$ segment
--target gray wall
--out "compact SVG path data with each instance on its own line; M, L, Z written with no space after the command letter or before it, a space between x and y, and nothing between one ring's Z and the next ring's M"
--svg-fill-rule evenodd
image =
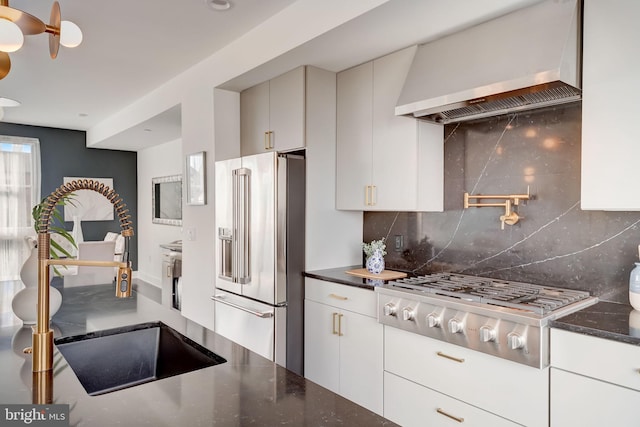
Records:
M579 104L445 126L445 211L441 213L375 212L364 213L364 241L388 237L386 268L422 273L448 271L589 291L605 300L627 302L629 274L638 258L640 212L581 211L580 206L581 108ZM518 207L519 214L524 217L520 222L501 231L499 218L505 208L489 207L463 209L463 193L467 190L471 194L514 194L526 192L528 184L534 199ZM394 249L395 235L403 235L405 246L398 253Z
M137 153L133 152L95 149L86 148L86 135L85 131L79 131L4 123L0 123L0 134L5 135L38 138L40 142L41 156L41 171L42 197L46 196L63 183L63 177L70 176L97 178L113 178L114 187L127 205L135 230L137 226ZM113 221L82 221L83 236L85 240L102 240L107 231L119 232L120 228L119 222L116 215ZM135 235L131 241L130 253L134 270L137 269L137 239ZM70 230L74 224L70 222L66 222L64 227Z

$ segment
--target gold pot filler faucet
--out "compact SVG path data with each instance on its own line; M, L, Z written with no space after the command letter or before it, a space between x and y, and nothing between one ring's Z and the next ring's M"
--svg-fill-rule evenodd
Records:
M131 263L129 259L129 240L134 234L129 215L125 204L116 192L103 184L93 180L83 179L70 182L59 187L47 197L45 208L37 226L38 236L38 284L37 317L32 339L32 369L34 373L44 373L52 371L53 361L53 331L50 327L49 318L49 288L50 266L56 265L63 266L83 266L118 267L118 272L116 280L116 297L121 298L131 297ZM105 196L114 206L120 222L121 234L125 239L125 243L122 262L114 261L102 261L63 259L50 259L50 236L49 231L53 211L61 198L77 190L93 190ZM34 376L34 386L37 381Z

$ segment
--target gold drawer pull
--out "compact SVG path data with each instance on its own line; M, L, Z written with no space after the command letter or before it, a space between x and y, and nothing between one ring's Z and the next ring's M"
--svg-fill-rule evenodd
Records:
M332 312L332 334L337 335L338 335L338 333L336 329L336 316L339 314L334 312L333 314Z
M329 297L340 300L345 301L349 299L346 297L331 293L330 295L329 293Z
M440 351L439 350L436 354L441 357L454 361L460 363L464 363L465 359L452 356L446 354Z
M457 417L453 415L449 414L440 408L437 408L436 412L460 423L462 423L464 422L464 418L460 417Z
M338 336L343 336L342 330L341 329L341 320L343 316L343 314L338 314Z

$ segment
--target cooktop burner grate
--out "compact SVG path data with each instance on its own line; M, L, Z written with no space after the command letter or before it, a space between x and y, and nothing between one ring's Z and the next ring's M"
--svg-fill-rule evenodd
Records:
M431 294L439 295L496 306L529 311L539 314L547 314L573 303L590 297L588 292L549 287L539 285L451 273L437 273L429 275L401 279L389 282L390 286Z

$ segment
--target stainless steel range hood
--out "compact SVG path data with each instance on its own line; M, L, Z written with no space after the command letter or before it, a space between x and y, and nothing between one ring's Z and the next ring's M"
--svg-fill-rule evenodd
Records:
M446 123L491 116L580 100L581 94L581 25L580 10L576 0L547 0L529 7L522 9L432 42L419 46L408 74L396 108L396 115L409 115L440 123Z

